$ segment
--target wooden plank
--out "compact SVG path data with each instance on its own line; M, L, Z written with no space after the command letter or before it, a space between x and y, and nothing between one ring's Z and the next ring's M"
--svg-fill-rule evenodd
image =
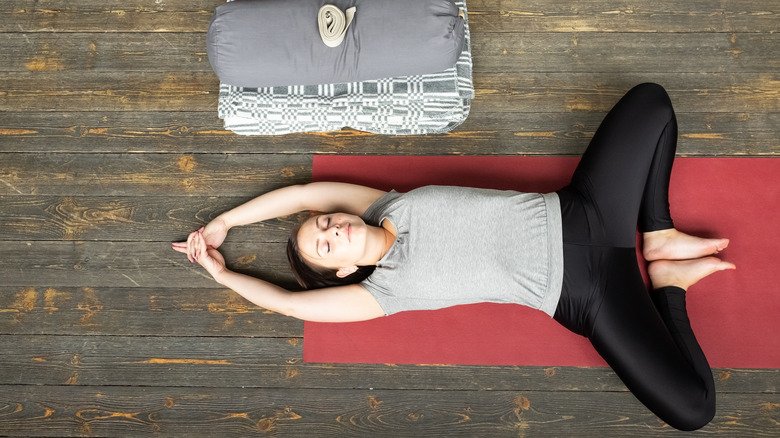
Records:
M205 32L215 7L224 2L220 0L196 0L192 1L170 0L151 2L140 0L123 1L119 0L109 0L95 3L88 0L49 0L42 4L34 0L11 0L3 2L0 11L4 16L10 16L11 20L3 20L0 26L1 32L56 32L60 33L77 32L153 32L164 33L187 32ZM164 42L163 35L159 41Z
M537 390L542 391L597 391L623 392L628 390L609 367L520 367L432 365L332 364L302 363L302 338L195 337L55 336L0 335L0 346L5 353L0 358L0 385L17 385L164 386L287 388L429 390L494 391ZM715 369L714 373L717 393L776 393L780 377L780 371L768 369Z
M24 74L5 72L0 74L0 111L23 108L38 111L79 108L91 111L118 111L180 110L184 108L201 111L215 111L218 92L218 81L215 75L209 72L182 72L160 73L132 72L94 72L44 71Z
M34 386L3 386L0 402L5 408L0 419L0 433L11 435L35 435L58 436L92 434L96 435L127 436L156 433L192 436L245 435L252 433L274 433L286 436L455 436L567 436L575 429L578 436L688 436L665 425L629 393L546 392L528 391L452 391L332 390L273 388L189 388ZM776 394L724 394L719 397L716 418L701 431L736 436L770 436L775 434L780 397Z
M121 196L142 194L146 196L160 195L187 196L197 195L212 196L254 196L285 186L310 182L310 157L306 155L199 154L4 154L4 163L0 171L0 195L72 195Z
M211 71L206 52L206 35L202 33L192 34L127 33L107 34L81 33L69 34L65 39L61 33L0 33L0 44L9 50L0 55L2 71L23 71L32 72L55 71L132 71L196 71L207 72Z
M777 4L769 0L750 0L737 2L700 0L681 2L673 0L663 0L650 2L635 0L616 2L609 0L595 0L572 2L557 2L545 0L477 0L468 2L471 29L489 29L493 32L513 32L517 31L536 32L590 32L595 31L622 32L677 32L684 33L707 32L773 32L776 28Z
M0 222L3 226L0 230L0 241L15 240L91 240L128 241L169 241L173 236L186 238L186 233L197 229L225 211L249 201L252 197L186 197L152 196L134 197L76 196L57 197L40 196L0 196ZM286 242L293 228L301 221L309 217L308 211L297 214L234 228L230 232L228 242Z
M744 0L737 2L700 0L681 2L673 0L662 0L648 3L641 0L625 0L618 4L609 0L597 0L572 2L552 2L544 0L469 0L471 29L483 29L498 32L524 31L571 32L609 31L614 32L771 32L776 30L777 5L769 0ZM30 0L3 1L0 13L13 18L0 22L0 32L203 32L208 26L213 8L224 3L220 0L169 0L151 3L140 0L91 2L87 0L50 0L43 4Z
M637 33L633 34L596 32L588 33L487 33L474 31L472 35L473 40L474 74L509 71L540 72L732 72L773 72L780 69L780 36L776 34L734 33ZM169 34L161 41L161 34L147 33L94 34L78 33L62 38L61 34L40 33L36 34L0 33L0 46L7 48L0 56L0 71L12 72L79 71L103 71L212 72L206 55L204 34Z
M3 285L25 288L32 286L61 287L140 287L163 288L173 285L184 288L213 288L218 286L207 272L199 266L190 264L185 255L171 249L169 242L158 242L8 241L3 243L0 258L4 260L0 268L0 277L5 278ZM286 259L286 243L252 243L237 242L220 247L230 269L249 274L290 289L297 287ZM172 237L171 241L181 239L184 234Z
M10 112L0 115L0 152L88 152L92 153L121 152L224 153L306 153L421 155L461 154L465 155L518 154L577 155L582 152L604 116L605 112L518 113L514 112L496 112L484 107L477 111L472 111L466 121L452 132L441 135L395 136L377 135L350 130L277 136L239 136L223 129L221 122L214 113L192 112ZM771 155L780 153L776 126L780 126L780 113L689 113L677 111L679 127L678 155Z
M474 76L476 99L473 104L472 111L530 112L607 111L630 87L643 82L656 82L666 86L678 112L780 112L780 80L776 73L586 73L538 73L514 72L486 73ZM32 111L69 111L76 109L97 111L215 111L219 86L216 76L207 72L95 72L50 71L34 73L0 72L0 111L17 111L20 107Z
M485 74L474 77L476 98L472 106L472 111L482 111L484 107L496 111L529 111L534 108L539 112L562 111L608 111L624 93L637 84L645 82L655 82L663 85L671 97L675 110L681 112L778 112L780 108L780 77L776 74L746 74L691 73L647 74L627 72L619 75L603 73L507 73Z
M15 287L6 285L0 286L0 334L28 334L57 336L68 335L162 336L251 337L303 337L303 321L263 309L244 299L236 293L215 283L209 288L170 287L170 284L155 288L128 287L68 287L40 286L43 281L30 283L36 286Z
M652 73L681 72L776 72L780 67L780 38L777 34L723 33L570 33L517 33L481 34L474 32L472 51L475 75L493 72L521 71L530 72L608 72L619 74L630 72Z

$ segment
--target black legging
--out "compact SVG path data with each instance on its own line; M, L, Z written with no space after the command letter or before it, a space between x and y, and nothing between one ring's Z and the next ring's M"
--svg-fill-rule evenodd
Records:
M677 124L669 98L662 86L647 83L634 87L610 111L596 132L573 175L571 183L559 191L563 223L564 278L561 296L554 318L571 331L587 337L599 353L638 399L660 418L677 429L692 430L705 426L713 417L715 410L715 391L711 369L691 329L685 306L685 291L676 287L664 287L648 293L640 273L635 252L637 223L641 232L673 228L668 199L669 181L676 148Z

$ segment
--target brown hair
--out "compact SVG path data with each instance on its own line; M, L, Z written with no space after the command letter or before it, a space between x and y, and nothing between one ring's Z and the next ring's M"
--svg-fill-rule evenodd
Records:
M306 262L301 255L297 240L298 235L301 227L305 220L297 225L292 231L287 243L287 257L294 275L298 283L305 289L313 289L345 285L358 283L369 277L375 269L375 266L359 266L357 270L351 274L343 278L339 278L336 274L337 270L317 266L313 266Z

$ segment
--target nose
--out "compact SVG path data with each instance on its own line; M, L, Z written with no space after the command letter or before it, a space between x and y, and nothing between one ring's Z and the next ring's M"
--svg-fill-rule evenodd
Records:
M344 227L341 225L337 224L334 224L322 232L327 236L328 235L335 237L339 237L343 236L344 231Z

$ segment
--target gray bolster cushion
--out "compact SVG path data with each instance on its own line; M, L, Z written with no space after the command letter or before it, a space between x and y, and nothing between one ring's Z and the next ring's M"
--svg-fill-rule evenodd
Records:
M454 66L462 50L465 39L464 21L452 0L236 0L217 7L208 30L207 47L209 62L222 83L244 87L253 87L339 83L438 72ZM333 4L343 11L356 5L355 15L342 43L334 49L325 45L320 35L317 20L318 11L324 4Z

